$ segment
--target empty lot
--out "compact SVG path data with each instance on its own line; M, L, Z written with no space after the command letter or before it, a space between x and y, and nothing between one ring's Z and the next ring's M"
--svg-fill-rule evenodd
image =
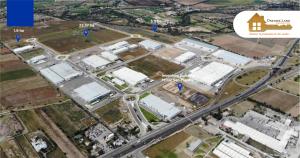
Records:
M151 55L150 55L143 58L133 62L129 63L129 67L133 69L142 73L143 73L151 78L156 79L160 79L162 75L163 74L167 74L167 75L176 73L177 72L183 69L184 67L168 61L158 57Z
M267 104L273 108L278 109L284 112L287 112L292 108L298 103L299 103L299 98L296 96L289 94L285 92L280 91L276 89L275 89L270 88L263 90L250 98L258 102Z

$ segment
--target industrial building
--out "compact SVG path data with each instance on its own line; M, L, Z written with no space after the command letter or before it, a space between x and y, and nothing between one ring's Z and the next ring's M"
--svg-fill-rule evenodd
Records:
M67 81L72 79L83 74L83 73L72 68L69 64L65 63L61 63L40 70L40 73L51 82L56 85L62 83L63 81Z
M225 77L232 73L235 69L236 68L231 67L231 66L216 62L212 62L207 65L201 68L202 67L197 67L191 70L189 76L190 79L194 82L201 83L207 85L212 86L218 82Z
M13 52L18 53L20 53L28 51L33 49L35 47L32 45L27 45L25 46L13 49Z
M146 40L139 42L139 45L149 51L154 51L159 49L163 47L164 46L160 43L150 40Z
M111 73L117 78L119 78L119 79L124 81L132 86L134 86L139 83L141 83L150 78L147 77L147 76L142 73L135 71L126 67L123 67Z
M105 97L110 94L111 91L105 87L100 85L100 84L96 82L92 82L87 84L82 85L74 90L75 93L82 99L86 102L89 103L91 103L97 100Z
M132 49L134 49L138 47L138 45L136 44L130 44L126 41L122 41L117 43L116 43L112 45L102 48L103 49L107 52L110 52L115 55L118 54L128 51Z
M213 150L213 154L214 154L220 158L254 158L251 156L251 152L241 147L233 142L232 142L228 140L224 140Z
M119 49L124 47L128 47L129 45L130 44L126 41L123 41L116 43L112 45L105 47L101 48L104 49L106 51L111 51Z
M93 68L94 69L102 68L109 64L110 62L111 64L111 62L98 56L99 55L92 55L88 57L87 57L82 60L83 63Z
M204 95L199 92L195 93L188 99L188 100L193 103L193 105L199 106L203 105L208 102L208 98Z
M40 64L46 62L46 61L44 60L48 58L44 55L39 55L37 56L36 56L26 61L27 63L34 64Z
M181 64L186 62L196 57L196 54L192 52L188 51L189 52L186 52L178 56L174 59L176 63Z
M113 62L114 61L118 60L118 56L110 52L106 51L102 52L101 55L102 57L107 59Z
M218 47L207 43L196 40L186 38L184 39L178 43L176 43L176 46L181 47L181 46L185 46L190 47L194 49L200 49L202 51L206 52L211 53L217 50L218 48Z
M193 154L193 152L194 154L203 142L201 139L198 139L194 141L190 143L190 144L187 149L189 152Z
M277 137L275 138L264 133L245 124L241 122L234 122L229 120L225 120L223 124L224 127L232 129L234 133L239 134L245 135L257 142L258 142L280 153L285 153L285 149L291 137L298 137L298 134L294 129L290 128L284 129L281 125L281 129L283 129ZM272 124L273 128L275 126L277 126L281 124L279 122L275 123L273 121L269 126Z
M252 61L251 60L250 58L239 55L225 50L219 50L215 52L212 55L223 60L223 61L232 65L238 66L242 66L247 64Z
M140 105L146 109L152 112L159 117L166 120L170 120L180 113L182 111L173 105L169 103L154 95L151 94L145 97L140 100Z

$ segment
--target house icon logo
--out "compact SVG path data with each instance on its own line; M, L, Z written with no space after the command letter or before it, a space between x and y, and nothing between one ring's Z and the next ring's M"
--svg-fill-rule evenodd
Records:
M261 16L257 13L255 13L250 19L248 22L248 27L250 32L264 32L268 30L291 30L292 28L292 27L289 23L275 24L268 24L265 20L264 16ZM272 21L271 19L270 21Z

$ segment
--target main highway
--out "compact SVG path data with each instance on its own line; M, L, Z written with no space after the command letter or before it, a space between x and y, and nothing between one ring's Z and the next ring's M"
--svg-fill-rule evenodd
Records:
M110 158L114 157L116 158L121 157L143 146L156 140L160 140L165 138L174 133L181 130L186 126L200 118L209 114L214 111L220 109L225 108L235 103L247 98L247 97L265 87L272 77L274 77L280 69L279 67L283 66L286 61L291 53L294 47L300 39L296 39L289 47L285 53L285 55L279 58L276 62L273 67L274 67L265 77L260 80L254 85L239 95L233 97L228 99L221 103L215 104L190 114L183 118L177 120L161 128L151 132L146 135L123 146L101 156L101 157Z

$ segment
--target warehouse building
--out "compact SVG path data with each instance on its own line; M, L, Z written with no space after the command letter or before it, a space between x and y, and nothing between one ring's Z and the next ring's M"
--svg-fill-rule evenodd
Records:
M177 64L180 64L185 63L190 60L196 57L196 54L192 52L188 51L189 52L186 52L178 56L174 59Z
M110 53L112 52L105 51L101 53L101 55L102 57L107 59L113 62L114 61L118 60L118 56L114 54Z
M298 137L298 133L293 129L292 128L286 129L279 134L279 137L275 138L270 136L255 129L251 127L240 122L235 122L228 120L227 120L223 123L223 127L232 129L234 133L239 134L245 135L257 142L258 142L280 153L285 153L286 151L285 149L291 137ZM277 124L275 123L273 123L273 126Z
M202 67L197 67L191 70L189 76L189 77L192 81L210 86L212 86L224 78L232 73L235 69L232 67L231 66L216 62L212 62L207 65L201 68Z
M112 45L105 47L101 48L104 49L106 51L112 51L117 50L121 48L128 47L130 44L126 41L122 41L117 43L116 43Z
M139 45L149 51L154 51L159 49L163 47L164 46L160 43L150 40L146 40L139 42Z
M56 85L63 82L63 81L67 81L72 79L83 74L83 73L72 68L69 64L65 63L59 63L61 64L57 64L44 69L40 70L40 73L51 82Z
M169 103L154 95L151 94L145 97L140 100L140 105L145 108L145 109L150 111L159 117L165 120L170 120L176 116L182 111L173 105Z
M186 47L184 46L190 47L194 49L200 49L202 51L211 53L217 50L218 48L218 47L207 43L196 40L186 38L184 39L178 43L176 43L176 46L181 47L181 46Z
M130 85L133 86L137 85L139 83L145 82L143 81L150 79L147 76L142 73L135 71L126 67L123 67L111 73L117 78L119 78L119 79L124 81Z
M103 86L102 86L96 82L90 82L92 83L85 84L75 89L74 90L75 93L82 99L86 102L88 103L92 103L105 97L109 95L111 91L105 87Z
M223 60L225 62L232 65L238 66L242 66L247 64L252 61L251 60L250 58L239 55L225 50L219 50L215 52L212 55Z
M92 55L88 57L87 57L82 60L84 64L85 64L93 68L94 69L102 68L109 64L110 62L111 64L111 62L98 56L99 55Z
M231 142L228 140L224 140L213 150L213 154L214 154L220 158L254 158L251 156L251 152L239 146L233 142Z
M18 53L20 53L28 51L33 49L35 47L32 45L27 45L25 46L13 49L13 52Z

